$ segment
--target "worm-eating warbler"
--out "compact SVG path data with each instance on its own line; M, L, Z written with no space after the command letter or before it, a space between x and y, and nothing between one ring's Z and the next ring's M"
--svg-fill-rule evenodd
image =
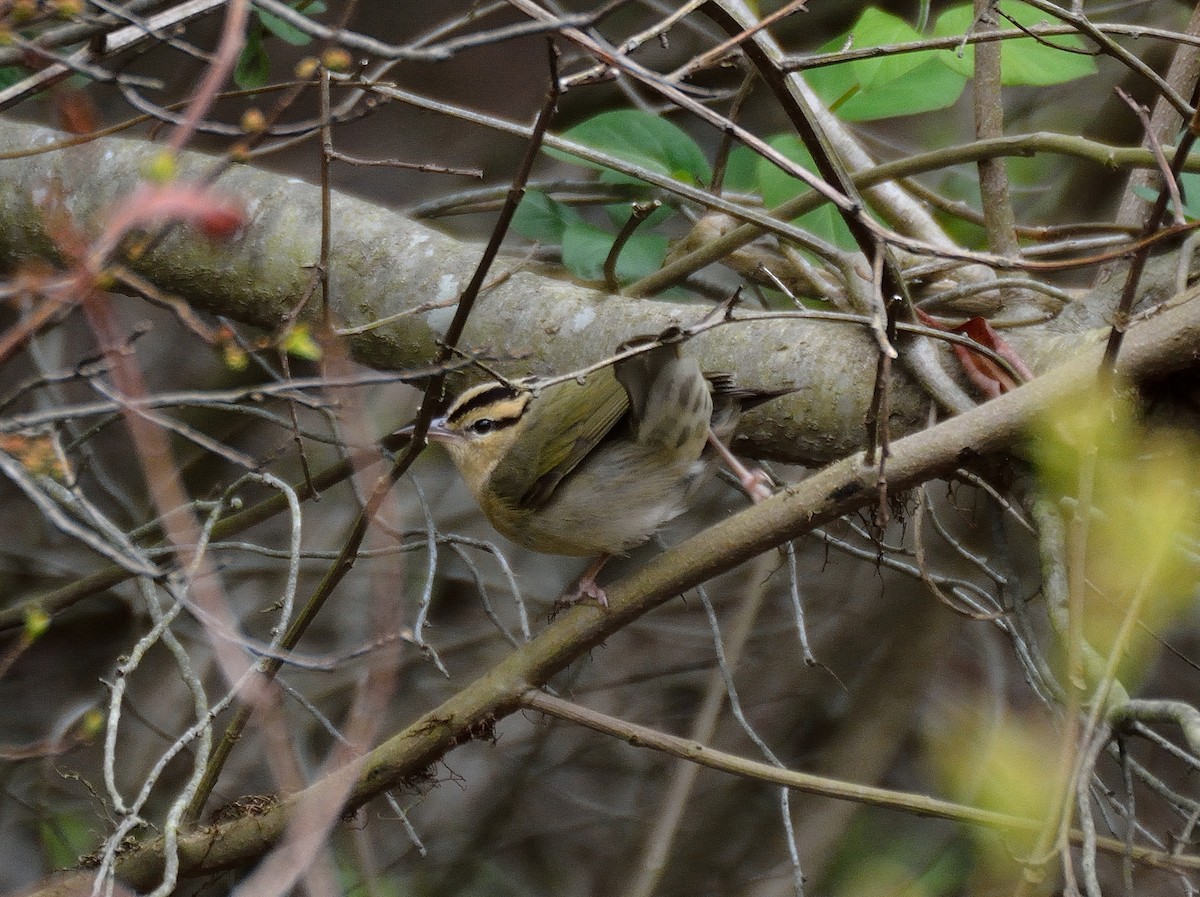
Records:
M693 357L682 352L679 343L670 341L589 375L584 382L568 381L533 391L490 381L467 389L429 427L428 438L444 444L492 526L516 543L544 553L596 557L568 602L589 596L606 605L605 593L594 582L595 574L609 555L623 553L642 543L684 510L686 496L708 464L701 459L714 415L713 387ZM730 402L718 402L720 425L731 428ZM728 377L716 376L712 381L732 396ZM622 347L653 340L649 337L631 340Z

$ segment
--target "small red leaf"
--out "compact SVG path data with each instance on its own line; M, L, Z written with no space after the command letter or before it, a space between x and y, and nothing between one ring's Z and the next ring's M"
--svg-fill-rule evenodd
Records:
M86 134L96 131L100 126L100 120L95 106L88 95L82 90L60 85L51 94L62 130L74 134Z
M1034 377L1013 347L1005 341L986 319L976 316L953 328L948 328L918 309L917 313L922 323L934 328L960 334L989 349L997 356L1007 362L1011 371L989 356L957 343L951 345L968 379L988 398L994 398L1012 390Z

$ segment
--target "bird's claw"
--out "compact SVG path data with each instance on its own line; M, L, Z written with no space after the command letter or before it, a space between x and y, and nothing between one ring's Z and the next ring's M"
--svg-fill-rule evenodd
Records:
M585 579L580 581L574 589L565 593L555 600L550 611L550 619L553 620L558 614L567 609L587 601L593 601L606 611L609 606L605 590L593 580Z

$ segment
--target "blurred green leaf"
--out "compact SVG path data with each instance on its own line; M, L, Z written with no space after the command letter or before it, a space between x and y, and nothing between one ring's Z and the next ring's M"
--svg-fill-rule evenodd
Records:
M759 155L744 145L737 145L732 148L726 166L724 185L724 189L740 192L755 192L758 188L758 169Z
M398 874L385 872L368 874L353 858L338 854L337 858L337 875L341 893L348 895L369 895L369 897L414 897L424 892ZM459 893L468 893L460 890Z
M1194 173L1182 173L1180 177L1180 186L1182 194L1184 216L1191 220L1200 219L1200 174Z
M264 28L277 37L294 46L306 46L312 42L312 36L278 17L261 9L256 9L255 12ZM312 2L295 4L293 8L309 17L323 14L326 10L326 5L318 0Z
M0 68L0 89L6 89L19 82L28 76L29 72L24 68L17 66L5 66Z
M759 185L764 202L769 209L812 189L804 182L785 173L769 160L760 158L757 167ZM829 202L820 207L795 219L795 223L819 238L832 242L843 248L853 248L855 243L838 210ZM798 138L787 133L770 139L769 145L808 171L816 171L813 159Z
M49 629L52 619L49 613L39 607L28 607L24 614L23 634L27 642L31 643L40 637Z
M578 277L585 280L603 280L603 267L616 235L581 220L567 226L563 236L562 247L563 264ZM617 279L622 283L631 281L647 275L660 268L668 248L668 241L665 235L635 232L623 246L616 268Z
M234 81L240 89L247 90L263 87L269 79L271 60L264 46L264 37L272 35L294 46L306 46L312 42L312 37L279 17L264 11L255 9L255 18L251 20L246 32L246 41L234 71ZM326 11L326 4L320 0L301 1L292 7L309 16L318 15Z
M513 221L513 228L525 238L553 244L561 244L563 264L576 276L584 280L603 280L603 266L617 234L587 222L576 210L538 191L530 190L519 205ZM669 243L666 236L638 230L626 242L617 263L617 279L626 283L661 268ZM624 223L632 211L628 204L613 204L608 208L618 224ZM642 226L652 223L660 213L671 214L670 208L655 212Z
M707 184L711 178L711 170L707 160L695 141L676 125L661 117L638 110L624 109L600 113L568 130L564 136L572 140L657 172L688 183ZM547 149L547 153L556 158L598 169L606 167L583 161L563 151Z
M985 725L969 705L946 712L944 726L933 734L928 753L943 786L952 798L986 810L1034 820L1045 820L1055 809L1054 796L1060 792L1056 764L1045 761L1058 751L1058 734L1044 719L1033 715L1007 714L993 725ZM990 832L972 827L971 832L981 849L1019 852L1031 850L1037 831L1010 830L999 844Z
M316 341L308 324L304 323L298 323L286 332L281 342L281 346L290 356L309 361L319 361L322 357L322 350L320 344Z
M255 26L248 30L245 44L236 64L233 78L239 89L248 90L262 87L267 83L270 72L270 59L263 46L261 31Z
M1021 38L1004 41L1001 48L1002 84L1006 86L1043 86L1065 83L1097 72L1092 56L1078 52L1085 49L1084 41L1074 35L1063 35L1045 39L1043 43L1031 38ZM937 18L934 27L934 35L944 37L965 34L974 22L974 11L970 3L948 9ZM1059 23L1041 11L1017 0L1001 0L999 10L1024 27ZM965 76L974 77L974 46L964 46L961 57L956 51L942 51L943 62ZM1011 27L1002 17L997 24L1002 30Z
M1089 591L1082 620L1085 639L1103 655L1117 649L1122 655L1117 678L1127 681L1140 678L1155 646L1149 633L1157 633L1191 605L1197 588L1196 568L1178 549L1180 538L1193 539L1200 526L1200 510L1196 498L1200 477L1195 464L1198 447L1194 433L1145 426L1126 395L1095 392L1061 404L1042 417L1030 440L1031 454L1044 489L1068 503L1088 500L1088 533L1085 566ZM1116 643L1128 614L1136 607L1143 629L1136 629L1129 643Z
M1180 177L1180 185L1183 203L1183 214L1188 220L1193 221L1200 219L1200 174L1192 173L1183 173ZM1158 191L1147 187L1134 187L1134 193L1148 202L1155 202L1158 198Z
M562 244L564 232L568 225L583 221L578 212L568 206L553 199L544 193L536 190L528 190L517 209L512 222L513 229L528 239L546 243Z
M77 816L60 813L42 819L39 823L39 833L43 851L48 866L54 869L66 869L77 865L80 857L95 847L97 839L95 833Z
M866 811L856 815L825 873L821 893L842 897L885 897L891 895L910 897L942 897L969 892L969 876L971 869L970 843L961 835L946 842L933 859L922 846L928 834L918 825L903 831L897 831L894 816L882 811Z

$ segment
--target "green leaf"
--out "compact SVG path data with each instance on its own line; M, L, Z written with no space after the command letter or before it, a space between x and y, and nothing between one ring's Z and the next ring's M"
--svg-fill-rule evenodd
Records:
M725 189L740 192L752 192L758 190L758 169L759 155L744 145L737 145L731 149L726 167L724 182Z
M284 20L261 9L256 9L256 13L264 28L275 36L294 46L305 46L312 42L312 36L290 24Z
M517 209L512 222L513 229L528 239L540 242L559 244L563 242L563 234L568 225L582 221L581 216L575 210L539 191L529 190L523 198Z
M1200 220L1200 174L1192 173L1183 173L1180 177L1180 187L1182 195L1184 216L1190 221ZM1134 187L1135 194L1148 202L1156 202L1158 198L1158 190L1145 187Z
M1183 203L1183 211L1186 218L1193 221L1200 219L1200 174L1194 173L1183 173L1180 177L1180 185Z
M262 26L273 35L294 46L306 46L312 42L312 36L287 22L279 17L257 8L255 12ZM309 17L320 15L326 11L326 5L318 0L311 2L301 2L293 4L293 8Z
M582 220L567 226L563 236L562 255L564 265L578 277L585 280L603 280L603 267L616 236ZM660 234L635 232L625 243L618 258L616 272L618 280L624 283L643 277L659 269L668 249L667 237Z
M1183 193L1183 210L1189 217L1200 218L1200 174L1196 174L1192 171L1185 171L1180 176L1180 188Z
M964 75L945 66L939 51L918 51L819 67L806 72L806 79L819 96L845 120L861 121L921 113L950 106L958 99L965 83ZM856 48L897 45L919 41L922 36L903 19L870 7L865 10L846 36L837 38L821 48L822 52L834 52L849 43Z
M261 33L258 28L250 28L247 33L245 45L238 59L234 73L234 81L240 89L246 90L262 87L267 83L270 73L270 58L263 47Z
M43 855L49 867L55 869L63 869L72 867L78 864L80 856L94 848L97 840L95 833L81 818L64 813L60 813L41 819L38 824Z
M686 183L705 184L711 179L711 169L700 147L679 127L666 119L638 110L627 109L604 112L590 118L567 131L564 137ZM547 149L548 154L556 158L599 169L606 167L583 161L565 152Z
M18 66L5 66L0 68L0 89L5 89L19 82L29 75L28 70Z
M322 357L322 350L320 345L313 336L311 329L307 323L298 323L285 333L281 342L281 346L286 352L290 356L309 361L319 361Z
M903 19L875 8L868 8L860 16L847 36L855 48L890 46L918 41L922 36ZM858 81L867 87L888 83L936 56L935 51L921 51L910 53L881 56L877 58L858 60L843 66L855 71ZM841 38L833 43L834 48L844 45L846 38Z
M937 60L929 60L919 66L906 72L890 82L866 88L859 84L851 85L836 97L845 97L835 110L846 121L867 121L921 113L949 107L957 101L966 83L963 77Z
M51 617L45 610L39 607L29 607L24 611L23 634L28 643L35 641L48 630L51 624Z
M519 206L512 222L514 230L529 239L547 243L561 243L563 264L575 275L584 280L602 280L604 263L615 240L615 234L588 222L575 210L538 191L529 190ZM628 282L646 275L660 268L669 246L666 236L639 229L626 241L619 256L616 271L619 281ZM619 226L632 212L629 204L613 204L607 207ZM640 226L644 229L674 210L665 207L654 213Z
M1068 82L1097 72L1092 56L1071 51L1085 50L1085 43L1073 34L1046 38L1044 43L1027 37L1003 41L1001 51L1001 83L1006 86L1044 86ZM933 33L940 37L965 34L975 20L971 3L949 8L936 19ZM999 10L1024 27L1059 23L1041 11L1017 0L1001 0ZM941 51L944 63L969 78L974 75L974 47L968 44L960 57L955 51ZM997 26L1006 30L1012 26L1001 17Z
M806 183L787 174L767 159L759 158L758 163L758 180L763 200L768 208L773 208L811 189ZM822 206L797 218L794 223L816 236L848 249L856 245L838 210L829 202ZM774 137L768 141L773 148L805 169L815 172L815 165L810 154L797 137L789 134Z

